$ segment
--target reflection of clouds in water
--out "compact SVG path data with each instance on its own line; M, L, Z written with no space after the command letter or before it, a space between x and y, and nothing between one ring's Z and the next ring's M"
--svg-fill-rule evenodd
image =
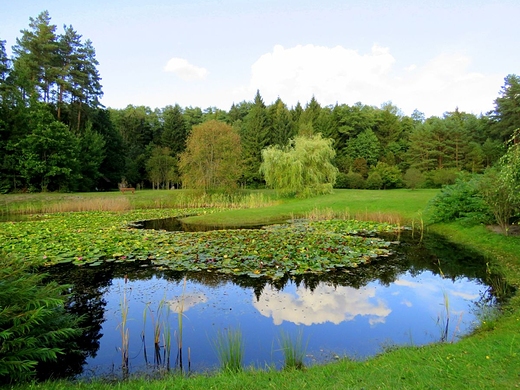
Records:
M408 287L416 289L426 290L429 292L434 291L438 291L439 289L438 282L436 282L435 286L434 284L430 284L426 281L416 282L408 280L402 278L395 281L394 284L399 286Z
M413 305L409 300L405 299L400 303L408 307L412 307Z
M476 300L479 296L480 295L475 293L473 294L467 293L459 291L451 291L450 294L454 296L458 296L466 300Z
M476 300L479 296L478 292L467 292L467 285L460 280L454 281L448 278L439 280L439 278L433 276L429 276L425 272L420 282L411 281L406 279L406 276L395 281L396 286L408 287L414 289L418 295L423 296L437 297L438 296L443 297L444 293L448 294L448 296L456 296L466 300ZM432 295L432 293L439 293L436 295Z
M178 297L173 298L172 300L168 300L167 303L171 310L177 313L181 312L185 312L192 307L200 303L204 303L208 300L207 296L203 293L191 293L193 294L188 294Z
M254 300L253 305L261 314L267 317L272 317L275 325L279 325L284 321L307 325L329 322L336 324L352 320L358 315L369 316L369 324L383 323L391 311L379 298L376 303L369 301L375 297L376 289L372 288L357 289L350 287L336 287L320 285L313 292L304 288L296 288L296 295L271 289L264 290L258 301Z

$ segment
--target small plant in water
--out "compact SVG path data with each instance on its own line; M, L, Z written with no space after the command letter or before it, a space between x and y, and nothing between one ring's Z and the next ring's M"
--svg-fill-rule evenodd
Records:
M303 332L301 328L293 339L290 334L283 331L283 328L280 333L279 343L284 357L284 369L304 369L304 362L303 362L306 352L307 343L303 344Z
M127 378L129 374L129 330L127 326L127 319L128 315L129 307L126 295L126 287L123 291L123 297L120 303L121 313L121 322L119 326L122 342L121 348L120 348L122 360L122 369L123 377ZM126 278L125 281L126 284Z
M240 329L233 330L228 328L226 331L219 331L215 343L216 350L222 371L238 372L242 370L244 351L243 339Z

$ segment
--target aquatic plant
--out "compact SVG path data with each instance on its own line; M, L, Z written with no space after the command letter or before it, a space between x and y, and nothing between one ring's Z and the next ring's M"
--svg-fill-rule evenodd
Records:
M3 223L0 232L0 241L4 247L36 264L51 264L71 262L80 266L96 266L105 261L110 262L147 261L161 267L182 271L214 270L221 273L280 279L287 274L296 275L312 273L317 274L360 266L391 254L390 242L373 236L378 233L396 231L402 227L394 224L349 220L316 221L277 225L258 230L226 230L183 234L139 229L129 226L130 222L149 218L153 216L173 216L198 210L142 210L123 213L99 213L55 214L43 220L14 223ZM284 248L283 252L273 248Z
M240 329L233 329L229 328L224 331L218 331L215 344L217 355L220 365L222 371L237 372L241 371L243 366L244 346L242 335Z
M121 366L122 368L123 378L128 378L129 374L129 330L127 326L127 322L128 316L129 306L126 294L126 287L123 290L123 295L120 302L121 317L121 321L118 327L120 331L121 337L121 346L119 349L121 353L121 357L122 361ZM125 277L125 285L127 281Z
M304 360L306 352L307 343L303 344L303 330L299 329L294 338L288 333L284 332L283 329L280 332L280 336L279 341L280 347L284 356L284 369L304 369Z

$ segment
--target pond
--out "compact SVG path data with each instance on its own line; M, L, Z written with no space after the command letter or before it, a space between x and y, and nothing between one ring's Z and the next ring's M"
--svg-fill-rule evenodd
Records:
M500 277L489 272L484 259L462 248L456 247L435 236L429 236L420 242L409 233L399 235L401 244L394 248L394 254L383 260L341 272L331 272L320 275L288 275L278 280L219 274L209 271L181 272L162 269L146 261L131 263L106 263L98 267L81 267L65 264L50 269L51 277L59 282L72 284L72 296L67 308L72 312L85 315L89 329L77 342L82 351L81 355L66 356L57 364L43 368L44 375L86 378L95 377L122 377L135 374L155 374L170 370L181 370L185 372L205 372L219 369L216 344L219 335L229 330L242 332L245 366L282 368L285 360L281 349L282 333L290 336L295 344L299 334L302 338L306 365L326 363L340 358L363 359L395 346L424 344L436 342L454 342L477 327L480 313L500 303L510 291Z

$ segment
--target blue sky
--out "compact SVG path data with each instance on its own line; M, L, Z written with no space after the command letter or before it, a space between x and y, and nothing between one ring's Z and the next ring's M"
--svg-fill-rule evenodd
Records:
M257 88L268 105L279 97L291 107L299 101L304 106L314 95L321 105L358 102L378 106L389 100L409 116L415 108L430 116L456 109L479 114L491 109L507 74L519 74L520 0L429 1L391 0L340 1L274 0L191 0L104 0L75 1L55 0L0 0L0 39L5 40L9 50L22 30L28 28L30 18L47 9L60 34L64 24L71 25L83 38L92 40L97 53L104 94L102 102L107 107L122 108L130 104L155 108L177 103L182 106L217 107L228 110L233 102L252 101Z

